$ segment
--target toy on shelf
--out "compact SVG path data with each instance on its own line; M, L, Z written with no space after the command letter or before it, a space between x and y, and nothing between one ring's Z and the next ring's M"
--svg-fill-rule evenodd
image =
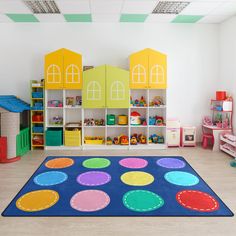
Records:
M82 106L82 96L76 96L75 102L75 106Z
M152 116L154 117L149 117L149 125L153 125L152 126L154 125L159 126L165 126L164 119L162 116Z
M69 107L78 107L79 105L79 108L82 104L82 97L80 96L74 96L76 97L69 96L71 97L66 97L66 106Z
M118 115L118 125L128 125L128 116L126 115Z
M116 121L116 118L114 114L107 114L107 125L115 125Z
M164 105L163 98L160 96L155 96L149 104L150 107L160 107Z
M142 123L141 117L140 113L139 113L135 111L133 111L132 113L131 111L130 120L130 124L133 125L141 125Z
M71 106L71 108L74 104L74 97L66 97L66 106Z
M146 144L147 140L145 135L141 134L138 136L139 143L142 144Z
M85 120L84 118L84 126L105 126L105 120L103 119L95 119L91 118L91 119L86 118Z
M209 116L204 116L203 121L203 125L212 126L213 125L212 118Z
M108 136L106 142L107 145L112 145L113 141L112 143L112 138Z
M120 137L119 135L120 144L123 145L129 145L129 139L127 135L121 135Z
M63 105L62 101L58 100L52 100L48 101L48 105L47 103L48 107L63 107Z
M102 145L104 142L104 137L98 136L93 137L91 136L86 136L84 139L85 144L100 145Z
M138 143L137 134L133 134L130 139L130 144L133 145L137 145Z
M79 122L69 122L65 124L65 127L68 128L80 128L82 125L82 121L77 121Z
M39 113L34 113L34 115L32 115L32 122L43 122L44 118L43 120L43 114Z
M50 125L62 125L63 123L63 117L59 116L54 116L50 121Z
M113 140L113 144L115 145L119 145L120 144L119 139L119 137L114 137Z
M141 96L140 100L136 99L134 100L133 101L132 96L130 96L130 101L131 107L147 107L147 104L145 99L144 96Z
M139 135L135 133L131 135L130 140L130 144L133 145L141 144L145 144L147 143L147 139L145 135L141 134L139 134Z
M162 135L153 134L149 136L149 143L158 144L163 144L164 142L164 136Z
M32 139L32 141L33 145L44 145L44 139L42 135L34 135Z

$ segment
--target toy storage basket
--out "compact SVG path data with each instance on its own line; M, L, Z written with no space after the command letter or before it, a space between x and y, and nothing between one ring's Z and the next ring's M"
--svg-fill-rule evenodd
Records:
M80 146L81 144L81 130L75 131L65 130L64 134L65 142L65 146Z
M32 98L43 98L43 92L32 92Z
M104 138L102 137L97 137L100 139L93 139L93 137L85 137L84 142L85 144L96 145L102 145L104 142Z
M33 133L43 133L44 131L44 130L43 126L34 126L32 129Z
M49 146L59 146L63 145L63 130L60 128L48 128L46 131L46 145Z

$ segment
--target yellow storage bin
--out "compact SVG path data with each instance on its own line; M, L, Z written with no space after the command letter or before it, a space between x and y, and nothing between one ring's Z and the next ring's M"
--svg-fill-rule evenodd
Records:
M102 145L104 142L104 138L102 137L90 137L88 136L84 138L84 142L85 144L96 145Z
M81 130L77 131L73 131L65 130L64 137L65 135L65 146L80 146L81 144Z

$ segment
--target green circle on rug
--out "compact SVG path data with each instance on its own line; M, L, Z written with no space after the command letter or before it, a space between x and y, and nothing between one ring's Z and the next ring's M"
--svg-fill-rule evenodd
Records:
M108 159L104 158L92 158L85 160L82 164L84 167L89 168L95 168L95 169L108 167L111 163Z
M150 191L142 190L134 190L126 193L123 197L123 202L124 206L133 211L142 212L147 212L155 210L163 206L164 204L164 200L158 195Z

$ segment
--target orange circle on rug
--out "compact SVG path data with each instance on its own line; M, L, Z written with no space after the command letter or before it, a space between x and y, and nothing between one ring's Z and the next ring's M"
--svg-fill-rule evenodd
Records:
M219 209L219 204L217 200L210 195L204 192L193 190L183 190L185 191L181 191L176 194L176 199L179 204L186 208L197 211L202 212L210 212L215 211Z
M45 166L52 169L59 169L68 167L73 165L74 164L74 160L70 158L66 158L62 157L64 158L57 158L50 160L47 162L46 162Z
M56 191L50 190L38 190L36 191L28 192L19 198L16 203L16 207L21 210L23 211L30 212L35 212L47 209L51 207L55 204L56 204L59 199L59 195Z

